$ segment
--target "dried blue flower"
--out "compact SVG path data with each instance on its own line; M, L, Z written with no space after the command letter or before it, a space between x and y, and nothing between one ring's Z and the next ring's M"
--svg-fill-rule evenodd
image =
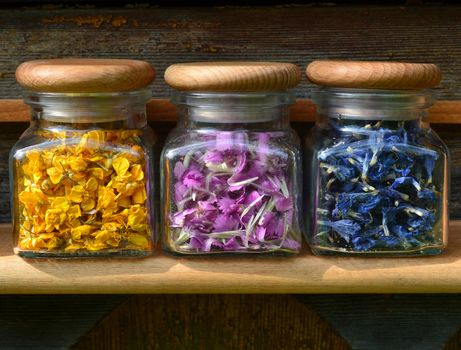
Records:
M381 199L379 192L375 191L370 193L342 193L338 194L335 210L342 214L341 217L346 217L348 211L353 211L362 214L368 213L380 203Z
M325 226L331 228L335 232L342 238L347 242L350 242L352 236L356 235L361 229L360 225L356 223L352 220L340 220L336 221L319 221L317 224L320 226Z
M441 200L440 191L433 183L434 170L438 155L434 150L418 145L418 135L414 132L410 123L401 122L397 129L386 129L380 121L370 124L341 126L341 121L337 121L339 140L320 151L317 155L320 179L317 209L317 233L312 243L321 247L352 251L402 251L436 243L433 231L438 218Z

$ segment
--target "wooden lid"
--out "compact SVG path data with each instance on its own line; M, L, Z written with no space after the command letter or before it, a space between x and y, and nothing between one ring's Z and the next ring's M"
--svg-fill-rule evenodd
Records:
M231 62L204 62L184 63L171 65L165 72L165 79L166 83L177 90L186 91L240 92L261 91L282 91L297 85L301 78L300 70L296 65L288 63L268 62L243 62L233 61Z
M48 60L37 60L25 62L18 66L16 73L16 78L19 84L24 88L31 91L81 93L114 92L130 91L144 88L154 80L155 76L155 70L149 63L137 60L113 59L50 59Z
M367 61L340 61L318 60L309 64L306 70L307 77L313 83L324 86L356 88L389 89L418 89L434 87L441 81L441 73L437 65L431 64L424 64L393 62Z

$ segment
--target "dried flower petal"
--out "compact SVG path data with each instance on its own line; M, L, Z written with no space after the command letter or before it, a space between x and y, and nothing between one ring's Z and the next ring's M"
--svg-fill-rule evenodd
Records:
M22 150L24 157L17 157L15 165L19 174L18 190L19 220L20 225L18 247L27 250L49 250L69 252L86 251L98 251L108 249L131 249L142 250L150 248L150 231L148 220L144 150L136 144L140 131L134 130L113 131L93 130L85 132L39 130L39 136L51 141L50 145L39 150L33 148Z
M127 172L130 166L130 162L126 158L122 157L117 157L112 163L112 165L116 172L118 176L123 177Z
M273 152L271 145L273 138L272 133L257 133L227 132L201 134L199 142L206 140L208 148L193 150L189 149L183 154L170 160L174 166L172 177L174 179L171 187L174 198L174 206L170 207L169 217L170 221L169 227L173 249L182 252L201 252L222 251L231 252L284 250L291 252L299 250L300 244L294 243L300 241L296 218L293 222L295 210L293 180L290 173L287 154L282 151Z
M337 249L341 251L402 251L427 246L436 245L441 238L434 232L436 223L435 213L440 213L441 202L440 197L441 188L432 184L437 152L419 145L416 138L419 132L411 122L396 122L399 128L387 129L382 126L383 122L366 123L362 126L343 126L342 123L354 123L350 121L331 121L335 132L344 137L335 139L336 144L327 146L318 153L320 171L318 200L316 216L317 224L317 233L312 242L316 247Z

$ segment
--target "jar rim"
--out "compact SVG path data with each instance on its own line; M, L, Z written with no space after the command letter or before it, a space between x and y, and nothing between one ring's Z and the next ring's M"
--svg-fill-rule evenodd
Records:
M174 90L171 95L171 102L176 105L186 105L196 107L208 107L210 108L233 104L245 106L255 106L259 105L269 107L273 107L281 105L289 105L295 103L295 96L290 90L266 92L222 92L200 91L180 91Z
M431 89L382 89L362 88L340 87L333 87L323 86L321 87L317 87L311 90L315 91L333 93L357 93L373 95L378 94L392 94L405 95L412 96L416 94L426 94L432 91Z
M81 123L122 120L127 119L132 111L145 111L145 107L152 95L150 89L142 89L133 91L119 92L86 93L46 92L25 91L23 97L25 102L34 111L38 111L43 119L62 122Z
M288 109L287 107L295 102L295 96L291 91L269 92L214 92L192 91L174 91L171 96L171 102L179 107L185 108L184 112L188 118L195 121L218 124L237 123L255 123L273 121L282 118Z
M433 91L429 89L406 90L347 88L329 87L323 87L312 90L311 98L316 105L319 113L327 115L332 118L374 120L384 119L387 120L407 120L420 118L425 116L427 109L432 106L436 99Z
M23 91L23 96L24 100L27 104L27 98L31 96L37 97L50 98L69 98L76 97L74 98L83 97L90 97L101 98L108 97L106 98L115 97L140 97L149 95L149 99L151 96L151 89L140 89L138 90L129 91L111 92L89 92L91 93L83 92L77 92L73 93L67 92L47 92L27 90Z

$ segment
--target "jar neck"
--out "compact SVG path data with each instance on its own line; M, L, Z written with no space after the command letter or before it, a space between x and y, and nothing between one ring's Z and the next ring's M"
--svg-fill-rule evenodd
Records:
M432 93L427 90L385 90L363 89L341 88L321 88L313 93L312 99L317 106L317 124L324 125L325 123L346 125L371 124L378 122L391 128L396 127L403 124L408 125L421 125L421 121L425 119L428 115L428 109L433 103L435 99Z
M227 130L249 129L256 130L279 130L289 128L289 107L294 101L294 97L291 93L287 92L253 93L220 93L198 92L175 92L172 97L172 101L178 108L178 126L190 129L197 128L211 128Z
M42 93L30 92L26 93L24 99L31 109L32 123L41 127L71 127L75 129L86 129L90 127L107 128L117 129L126 127L131 128L139 128L143 127L147 124L146 109L146 104L150 98L150 92L146 90L129 92L113 93Z
M134 121L137 118L132 118L121 120L112 121L94 122L83 123L59 122L41 118L35 119L33 118L31 122L31 126L42 129L62 131L65 130L80 131L84 132L90 129L110 130L129 129L137 129L142 128L148 123L144 122L142 123ZM144 121L147 118L144 116Z

